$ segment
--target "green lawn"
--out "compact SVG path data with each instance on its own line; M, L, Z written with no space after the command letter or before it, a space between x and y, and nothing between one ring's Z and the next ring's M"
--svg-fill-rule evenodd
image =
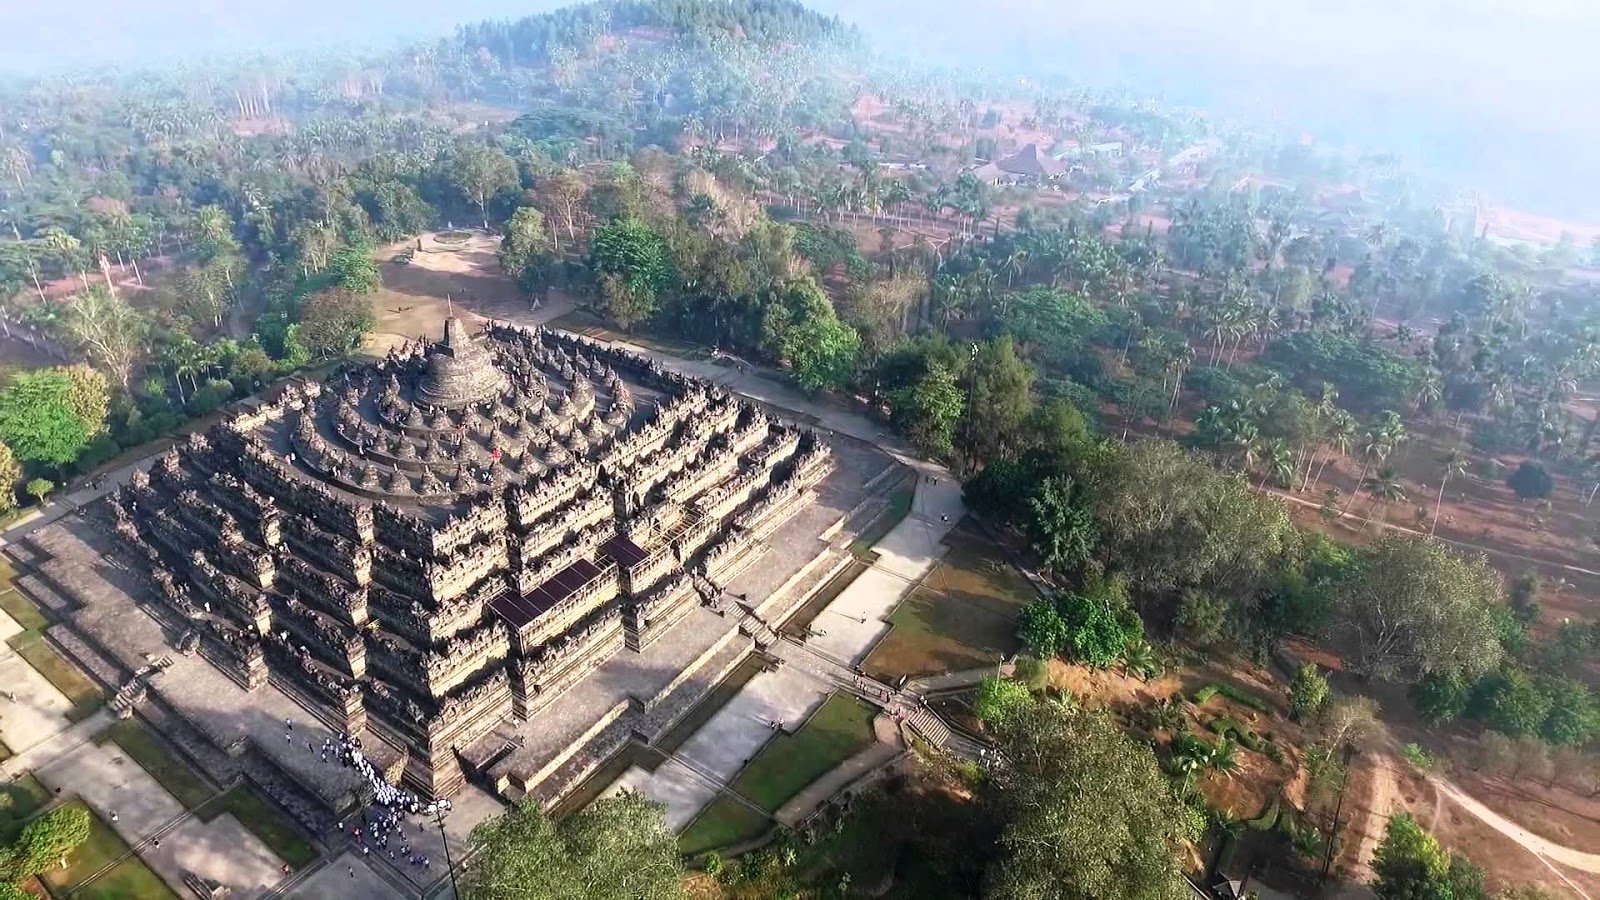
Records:
M892 530L904 520L911 510L915 494L915 486L908 486L896 490L890 495L889 504L863 531L851 545L851 552L858 557L863 557Z
M0 787L0 844L4 843L24 821L36 813L48 803L51 793L30 774L26 774Z
M137 856L124 859L91 883L78 885L129 853L129 847L112 829L80 800L73 800L69 805L82 808L89 812L91 829L89 839L69 857L68 866L45 873L43 879L54 895L89 900L176 900L176 896Z
M317 858L318 852L283 812L248 785L240 785L207 804L197 813L203 821L209 821L224 813L230 813L286 863L296 869L304 868Z
M876 708L845 693L831 694L801 729L793 734L781 734L766 744L732 782L731 788L765 810L774 811L812 782L844 761L872 744L875 740L871 723L877 712Z
M75 722L87 717L104 704L104 696L101 690L76 668L54 651L38 632L25 632L8 639L11 648L62 693L74 706L67 714L68 719Z
M751 803L723 794L703 810L679 837L679 848L682 853L693 854L755 838L771 826L773 820L750 807L750 803L772 813L817 779L875 742L871 723L878 709L842 692L830 695L800 730L793 734L781 734L767 743L734 779L729 788Z
M876 678L888 680L972 669L996 663L999 657L1016 649L1015 622L1022 608L1038 596L1026 579L1002 558L999 548L965 524L946 537L949 552L918 589L908 596L890 617L891 630L862 664Z
M181 803L187 809L194 810L216 794L216 789L182 760L159 738L137 721L130 719L118 721L95 738L97 744L111 742L137 763Z
M690 824L680 836L678 843L680 852L686 855L693 855L738 844L758 837L774 825L774 820L734 798L722 795L705 808Z
M42 631L49 626L50 622L38 608L18 591L10 587L11 570L8 565L4 570L5 574L0 584L6 586L0 594L0 608L23 628L30 631Z

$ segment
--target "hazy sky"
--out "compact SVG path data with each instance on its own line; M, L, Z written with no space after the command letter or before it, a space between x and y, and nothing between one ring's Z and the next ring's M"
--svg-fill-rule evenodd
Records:
M1172 98L1276 120L1286 128L1393 147L1482 174L1492 192L1539 196L1542 204L1567 203L1600 221L1600 187L1592 204L1585 196L1590 173L1600 169L1600 112L1595 101L1593 55L1600 42L1600 2L1589 0L1149 0L1121 3L1072 0L810 0L814 7L858 22L897 50L959 58L972 65L1067 72L1099 82L1157 91ZM561 5L552 0L237 0L0 0L0 68L26 69L95 62L158 61L178 53L380 41L445 33L458 22L529 14ZM1584 191L1563 191L1566 180L1582 184Z

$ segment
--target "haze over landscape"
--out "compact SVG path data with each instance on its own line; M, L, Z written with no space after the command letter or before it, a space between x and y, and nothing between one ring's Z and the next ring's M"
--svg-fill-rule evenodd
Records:
M1408 167L1465 190L1479 190L1489 201L1600 225L1600 188L1587 174L1600 169L1600 116L1594 113L1592 50L1600 41L1600 5L1577 0L1350 1L1333 6L1309 0L1109 3L996 0L978 5L950 0L817 0L812 7L859 25L887 52L957 66L1033 77L1058 74L1095 88L1121 88L1293 134L1304 133L1343 147L1401 154ZM466 21L524 16L561 6L554 0L397 0L279 0L245 12L233 0L98 0L72 5L15 0L0 10L0 35L8 35L0 68L22 71L167 60L188 55L384 44L440 36Z
M0 4L0 899L171 900L176 896L369 900L1448 900L1578 900L1600 896L1600 194L1589 90L1600 9L1549 0L1052 3L930 0L89 0Z

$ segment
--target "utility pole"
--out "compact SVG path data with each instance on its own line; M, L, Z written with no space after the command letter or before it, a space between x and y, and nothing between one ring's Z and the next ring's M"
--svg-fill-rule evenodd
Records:
M1349 777L1349 765L1358 752L1354 746L1347 744L1343 749L1342 754L1343 758L1344 776L1341 782L1341 788L1335 811L1334 819L1326 842L1325 859L1321 874L1319 883L1325 883L1329 872L1338 830L1343 801L1347 790Z
M444 814L452 808L449 800L441 800L431 804L443 845L446 864L450 879L453 894L457 899L461 896L456 881L453 862L448 844L448 838L444 826Z

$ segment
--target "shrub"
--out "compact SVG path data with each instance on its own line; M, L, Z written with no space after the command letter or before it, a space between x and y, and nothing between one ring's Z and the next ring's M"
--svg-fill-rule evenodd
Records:
M1207 727L1216 734L1224 738L1232 737L1237 743L1249 750L1256 752L1263 752L1264 745L1258 735L1236 720L1229 718L1218 718L1209 722Z
M1219 695L1259 712L1269 712L1270 708L1266 701L1255 695L1237 688L1228 683L1212 683L1203 687L1196 692L1192 701L1197 705L1202 705L1215 696Z
M1049 672L1048 665L1040 660L1029 657L1021 657L1016 660L1014 675L1015 680L1023 684L1031 691L1036 693L1041 692L1048 686L1049 678Z
M1553 488L1553 479L1542 465L1525 460L1507 480L1507 484L1521 500L1543 499L1549 496Z
M1252 829L1258 831L1268 831L1276 827L1280 814L1280 800L1274 799L1260 817L1248 821L1248 826Z

